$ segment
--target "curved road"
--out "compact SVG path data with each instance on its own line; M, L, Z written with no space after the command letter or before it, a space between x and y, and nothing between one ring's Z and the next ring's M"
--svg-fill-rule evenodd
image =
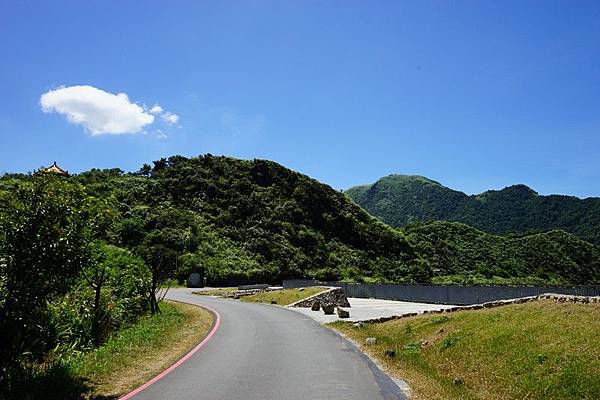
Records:
M193 295L189 289L176 289L170 291L167 297L171 299L210 307L221 315L221 326L206 345L176 369L134 397L137 400L147 399L258 400L273 400L342 399L347 400L406 399L397 385L349 342L300 313L273 306Z

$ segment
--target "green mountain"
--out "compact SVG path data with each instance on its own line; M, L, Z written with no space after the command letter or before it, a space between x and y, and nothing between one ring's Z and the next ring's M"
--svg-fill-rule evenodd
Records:
M493 190L470 196L443 186L439 183L420 176L390 175L379 180L371 185L356 186L346 191L347 195L363 208L392 226L400 227L412 223L438 220L462 222L489 233L502 234L512 232L530 232L560 229L573 234L591 243L600 244L600 198L580 199L576 197L559 195L540 196L532 189L524 185L514 185L497 191Z
M193 158L177 156L155 161L153 166L145 165L136 173L124 173L118 169L89 171L64 179L84 186L86 191L94 197L111 200L118 214L117 225L108 241L138 253L149 248L155 252L170 249L172 255L177 254L177 267L180 278L198 268L204 269L212 285L234 280L269 281L291 278L339 279L375 282L444 282L448 281L600 283L600 248L562 231L516 237L494 236L459 223L416 224L400 229L392 228L366 212L342 193L305 175L293 171L271 161L239 159L206 155ZM440 184L422 178L409 179L407 184L430 188L427 195L431 200L446 193ZM0 180L0 191L10 189L13 182L34 177L8 175Z
M570 282L589 283L597 281L600 268L600 251L599 247L584 241L571 234L558 230L519 236L499 236L485 233L462 223L438 221L428 223L411 225L404 228L405 233L418 254L428 261L433 270L433 281L439 283L520 283L527 282L531 283Z
M124 174L119 171L90 171L73 178L83 183L98 196L115 195L122 213L121 245L134 248L143 240L144 232L154 227L150 213L159 208L170 208L191 213L199 235L196 262L206 267L209 279L220 281L233 279L265 281L297 277L304 277L328 280L355 279L367 276L380 280L396 281L410 278L417 256L403 234L384 224L367 213L341 193L315 180L286 168L274 162L262 160L245 160L207 155L195 158L172 157L155 161L153 167L146 166L135 174Z

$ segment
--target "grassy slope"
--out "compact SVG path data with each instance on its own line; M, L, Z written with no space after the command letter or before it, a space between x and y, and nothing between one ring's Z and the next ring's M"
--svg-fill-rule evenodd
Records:
M161 305L162 313L152 317L144 318L132 327L121 332L96 351L86 354L74 363L73 368L76 373L85 377L92 384L94 396L116 396L124 394L147 381L172 364L199 342L209 332L213 319L212 314L201 308L184 304L163 302Z
M362 344L367 336L377 337L377 345L364 349L380 360L388 370L407 381L419 399L599 399L600 394L600 306L596 304L571 304L542 301L493 309L438 315L421 316L378 324L368 324L359 329L345 323L334 323L333 327ZM383 356L386 349L394 349L398 355L392 359ZM463 385L453 384L457 376L465 381Z
M242 301L250 302L271 303L274 301L279 305L288 305L316 294L317 294L327 289L320 287L308 287L301 291L297 289L286 289L268 292L259 293L254 295L241 297Z

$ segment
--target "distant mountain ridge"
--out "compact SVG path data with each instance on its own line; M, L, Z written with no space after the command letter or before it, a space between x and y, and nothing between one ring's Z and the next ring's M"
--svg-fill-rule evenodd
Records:
M557 195L541 195L522 183L499 190L490 190L477 195L470 195L448 188L437 182L422 176L408 175L391 175L382 178L373 184L356 186L344 191L348 196L367 211L393 226L399 227L413 223L439 220L465 223L489 233L502 234L513 232L518 233L556 229L562 229L594 244L600 244L600 198L591 198L581 199L573 196Z

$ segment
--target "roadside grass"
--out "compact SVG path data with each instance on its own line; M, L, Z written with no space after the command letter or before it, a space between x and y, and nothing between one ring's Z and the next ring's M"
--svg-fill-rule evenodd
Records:
M307 287L302 290L296 289L284 289L259 293L254 295L244 296L239 299L245 302L251 302L266 303L270 304L274 302L276 304L285 306L327 290L327 288L319 287Z
M207 290L200 290L192 292L192 293L196 295L213 296L223 296L233 292L238 291L237 287L224 287L220 288L216 288Z
M358 327L342 322L336 322L329 325L359 343L362 349L378 360L390 373L407 381L417 399L600 399L600 304L556 303L552 301L539 301L490 309L418 316L379 324L368 324ZM366 337L377 337L376 345L364 346ZM385 350L394 350L397 356L390 358L385 356Z
M136 324L112 337L103 346L72 361L72 370L74 374L83 378L91 388L91 398L117 398L144 383L171 365L203 339L209 331L213 322L213 315L205 309L185 304L165 301L161 303L161 313L156 315L140 319Z

